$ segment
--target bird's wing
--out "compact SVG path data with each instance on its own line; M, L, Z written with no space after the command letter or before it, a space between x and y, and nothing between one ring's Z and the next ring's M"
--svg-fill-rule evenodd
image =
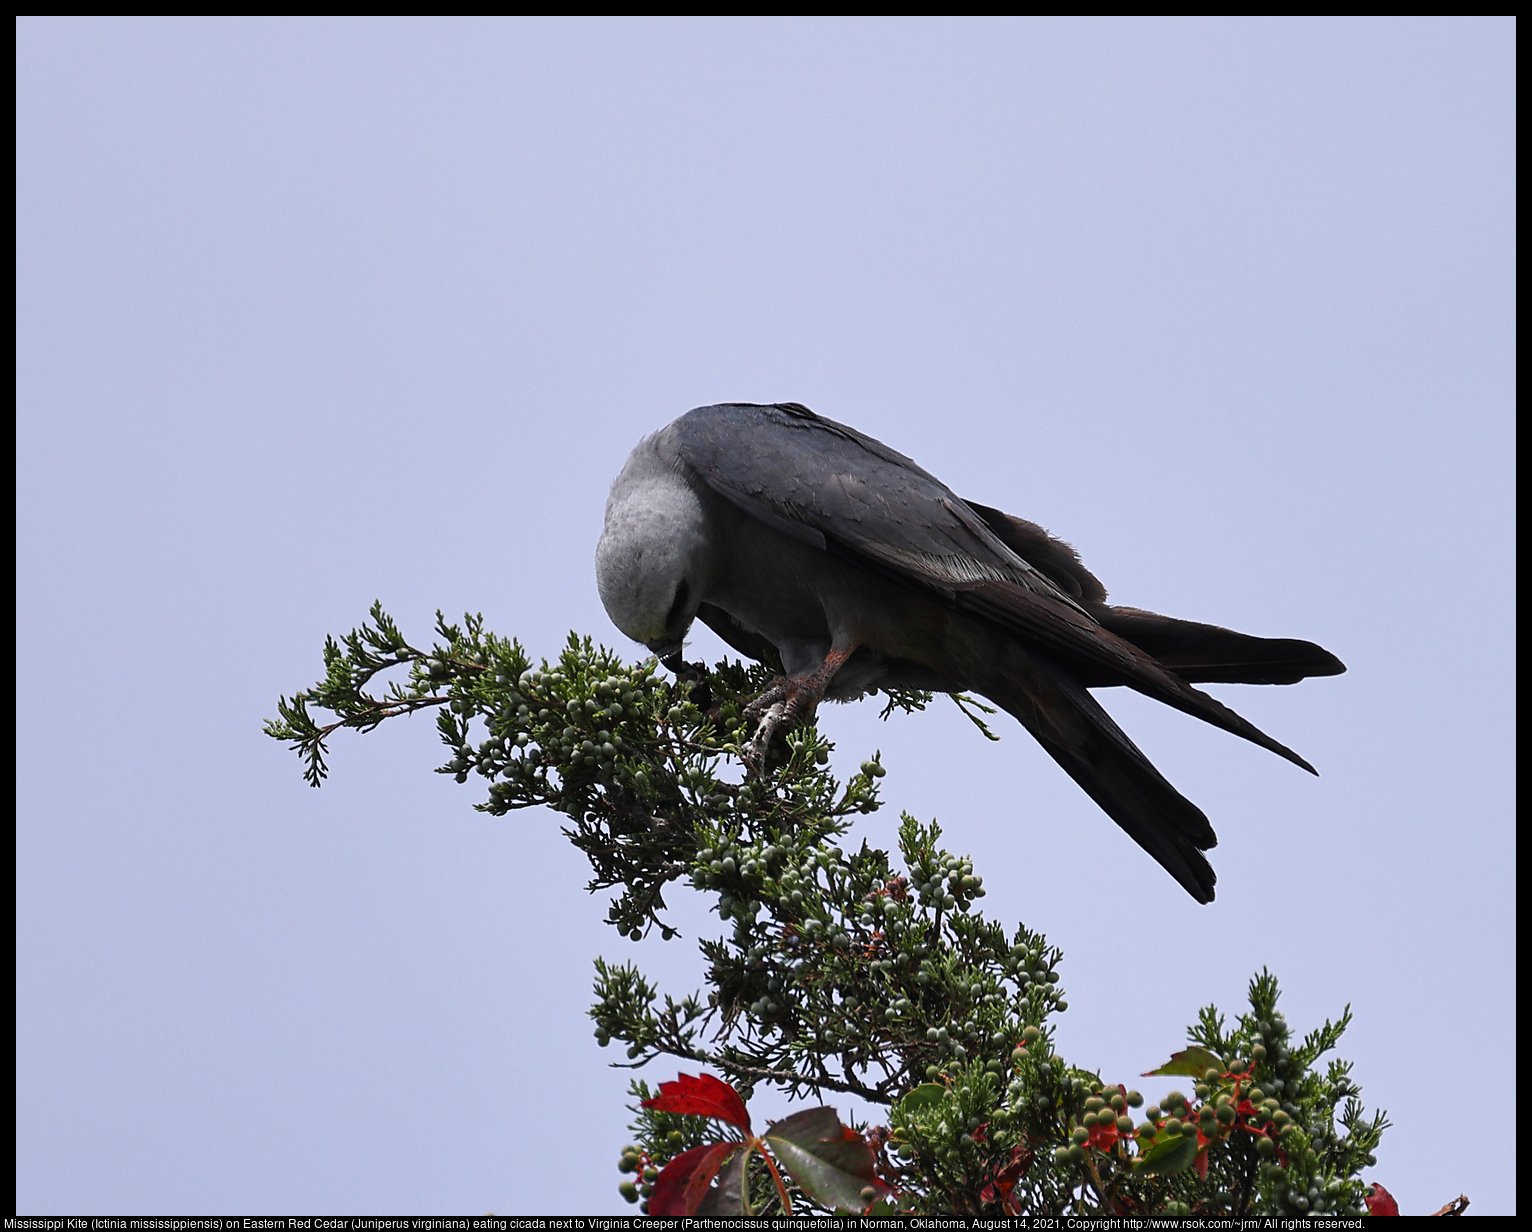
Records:
M971 500L965 500L1003 543L1073 597L1101 626L1149 655L1161 666L1188 683L1292 684L1308 677L1342 674L1346 667L1337 657L1310 641L1263 638L1208 624L1168 617L1130 607L1107 605L1105 588L1084 565L1075 549L1038 525ZM1110 677L1100 677L1087 670L1082 672L1082 682L1091 688L1123 682Z
M845 560L923 590L969 614L1001 626L1031 646L1097 682L1123 684L1276 752L1312 772L1307 762L1220 703L1169 672L1146 653L1100 625L1075 598L1001 541L979 513L911 460L870 437L795 405L724 404L695 409L672 424L669 436L682 461L715 492L768 525Z
M1078 553L1072 546L1053 536L1042 527L1029 521L965 498L965 503L979 516L1002 543L1081 603L1094 615L1092 604L1104 604L1107 590L1084 565Z
M1218 841L1205 815L1166 780L1100 706L1073 673L1039 656L1029 655L1020 661L998 662L981 690L1019 720L1040 744L1104 811L1202 904L1214 899L1216 876L1203 853Z

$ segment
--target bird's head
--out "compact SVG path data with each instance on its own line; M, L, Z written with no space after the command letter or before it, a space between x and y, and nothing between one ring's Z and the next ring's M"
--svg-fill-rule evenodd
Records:
M701 500L680 475L644 446L636 450L613 485L606 509L604 529L596 550L597 588L608 615L623 633L646 646L663 660L679 655L686 634L703 599L710 556L706 516Z

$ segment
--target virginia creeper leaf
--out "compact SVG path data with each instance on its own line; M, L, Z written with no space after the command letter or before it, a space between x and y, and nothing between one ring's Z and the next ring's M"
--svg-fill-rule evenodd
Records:
M1148 1150L1139 1156L1134 1165L1136 1171L1142 1173L1169 1175L1184 1171L1192 1165L1199 1152L1197 1135L1160 1135Z
M750 1131L750 1119L743 1100L732 1086L706 1074L695 1077L679 1073L677 1080L660 1084L658 1096L643 1102L643 1107L674 1114L700 1115L722 1120L740 1129L748 1135Z
M1373 1193L1366 1198L1366 1204L1370 1215L1379 1216L1398 1216L1400 1212L1396 1201L1388 1191L1381 1184L1373 1183Z
M1114 1121L1109 1119L1090 1130L1089 1146L1098 1150L1110 1152L1115 1148L1121 1136L1119 1131Z
M1167 1063L1157 1069L1146 1072L1143 1076L1190 1076L1201 1080L1208 1068L1215 1068L1222 1073L1226 1068L1224 1061L1206 1048L1193 1047L1174 1053Z
M940 1105L946 1094L945 1086L935 1083L927 1083L917 1086L906 1094L899 1102L899 1108L906 1114L923 1112Z
M859 1133L844 1126L833 1108L821 1107L798 1112L770 1126L765 1135L778 1161L812 1200L835 1211L863 1212L874 1202L895 1192L875 1176L873 1153ZM873 1192L871 1198L862 1194L869 1187Z
M1022 1215L1022 1210L1013 1193L1016 1184L1029 1168L1034 1158L1033 1152L1020 1145L1012 1147L1009 1164L997 1172L981 1192L981 1201L987 1204L999 1199L1005 1213L1011 1215Z
M746 1167L750 1151L746 1149L740 1149L719 1172L717 1185L705 1192L695 1213L699 1215L738 1215L751 1213L748 1206Z
M686 1216L694 1214L709 1194L709 1186L726 1158L743 1147L743 1143L727 1142L694 1147L674 1157L656 1178L649 1200L649 1215Z

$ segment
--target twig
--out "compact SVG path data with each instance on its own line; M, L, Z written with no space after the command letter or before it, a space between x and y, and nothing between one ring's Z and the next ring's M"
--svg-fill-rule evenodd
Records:
M1110 1214L1110 1207L1098 1169L1087 1150L1085 1162L1087 1177L1096 1194L1103 1215Z
M387 719L435 705L445 705L453 699L447 697L409 698L403 701L371 701L367 710L329 724L319 729L318 738L322 740L341 728L366 724L377 726Z
M776 1070L745 1065L715 1055L709 1059L711 1063L743 1076L788 1081L815 1088L822 1087L848 1094L858 1095L872 1102L891 1105L894 1101L879 1089L867 1087L861 1084L844 1082L827 1076L817 1078L790 1071Z
M1434 1212L1434 1216L1461 1216L1470 1203L1466 1195L1461 1195L1436 1212Z

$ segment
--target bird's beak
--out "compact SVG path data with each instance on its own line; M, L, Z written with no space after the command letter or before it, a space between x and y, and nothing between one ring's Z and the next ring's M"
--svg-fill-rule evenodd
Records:
M683 645L679 642L665 641L655 641L647 644L649 649L657 656L663 666L674 673L678 673L684 669L682 658Z

